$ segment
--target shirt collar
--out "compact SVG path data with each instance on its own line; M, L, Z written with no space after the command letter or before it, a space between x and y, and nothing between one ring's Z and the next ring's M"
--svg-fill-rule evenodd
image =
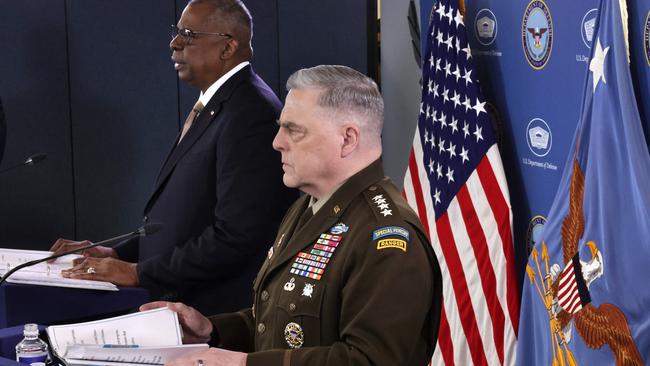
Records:
M312 208L313 214L316 214L327 202L331 197L345 182L344 182L337 186L331 191L320 199L316 199L312 196L310 196L310 200L308 206Z
M226 81L240 70L251 63L248 61L244 61L233 68L214 82L206 91L205 93L201 92L199 100L205 107L211 99L218 90Z

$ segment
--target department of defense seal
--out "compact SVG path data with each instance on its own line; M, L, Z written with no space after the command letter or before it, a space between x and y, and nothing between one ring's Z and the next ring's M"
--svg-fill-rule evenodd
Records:
M542 0L531 0L525 10L522 23L522 42L524 54L529 65L537 70L543 69L547 63L550 57L553 43L553 26L550 12L546 3Z

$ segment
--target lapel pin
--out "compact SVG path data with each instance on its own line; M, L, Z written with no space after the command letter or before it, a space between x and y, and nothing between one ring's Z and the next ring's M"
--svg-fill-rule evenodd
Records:
M305 285L302 291L302 296L312 298L313 290L314 290L314 286L313 284L305 283Z
M295 287L295 278L292 277L289 281L285 283L283 288L285 291L292 292Z

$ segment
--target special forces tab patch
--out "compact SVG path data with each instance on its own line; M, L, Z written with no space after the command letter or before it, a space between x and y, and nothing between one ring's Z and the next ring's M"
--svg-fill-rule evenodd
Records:
M373 241L387 236L400 236L404 238L408 241L409 239L409 231L401 227L395 226L391 226L385 227L373 231Z
M377 250L380 250L388 248L395 248L400 249L406 252L406 248L407 242L403 240L390 238L391 239L383 239L378 241L377 244Z

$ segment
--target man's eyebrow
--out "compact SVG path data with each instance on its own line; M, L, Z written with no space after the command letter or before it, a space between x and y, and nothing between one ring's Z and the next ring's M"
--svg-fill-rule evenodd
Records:
M277 122L280 127L292 129L297 129L301 130L305 128L301 126L300 126L294 122L290 121L283 121L278 119Z

